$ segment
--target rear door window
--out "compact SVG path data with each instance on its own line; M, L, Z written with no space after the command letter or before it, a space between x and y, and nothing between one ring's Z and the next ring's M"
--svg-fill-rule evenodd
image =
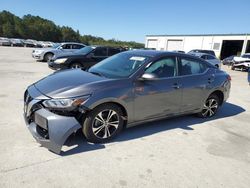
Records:
M206 64L200 61L192 59L186 58L181 58L180 65L180 75L192 75L204 73L208 67L207 66Z

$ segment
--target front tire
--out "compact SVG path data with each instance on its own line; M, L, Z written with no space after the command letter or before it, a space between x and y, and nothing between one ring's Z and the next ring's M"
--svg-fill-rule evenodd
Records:
M117 105L113 104L105 104L97 107L88 114L83 124L83 133L88 141L94 143L102 143L107 141L113 138L118 134L120 133L123 127L124 121L122 117L123 116L123 112L122 111Z
M46 62L48 62L52 59L53 55L52 53L47 53L46 55L45 53L44 60Z
M198 114L199 117L204 118L209 118L213 116L217 113L219 106L219 99L217 95L211 94L213 95L210 95L204 104L203 107L202 111L199 113Z

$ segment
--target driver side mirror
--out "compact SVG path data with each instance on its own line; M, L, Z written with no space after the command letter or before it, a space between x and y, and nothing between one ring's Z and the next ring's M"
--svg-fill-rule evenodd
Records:
M62 50L64 48L61 46L57 49Z
M152 73L145 73L138 79L141 81L149 80L153 81L154 80L158 80L158 76L156 74Z

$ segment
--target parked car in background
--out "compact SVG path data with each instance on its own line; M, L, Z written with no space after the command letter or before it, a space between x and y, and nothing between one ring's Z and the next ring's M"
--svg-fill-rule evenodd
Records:
M184 53L185 53L185 51L179 50L175 50L172 52Z
M59 71L42 79L28 87L24 95L24 118L31 133L40 144L45 147L56 153L60 153L62 146L68 137L79 129L81 129L87 140L94 143L106 142L113 138L123 130L124 128L147 122L185 114L196 114L203 118L209 118L215 115L222 104L228 99L230 90L230 76L225 72L216 68L209 63L199 58L184 54L159 51L141 50L133 50L120 53L110 57L91 67L88 72L81 69Z
M31 47L32 48L36 46L32 40L30 39L24 40L26 39L22 39L23 44L24 42L24 47Z
M10 38L11 46L21 47L24 47L24 44L21 39L17 39L13 38L11 40Z
M80 43L76 43L66 42L67 43L62 43L55 45L51 48L34 49L32 52L32 57L38 60L44 61L48 62L54 55L57 55L69 52L73 52L85 47L86 45Z
M205 60L206 61L210 63L218 68L222 67L221 66L221 61L214 56L209 54L204 53L200 53L196 52L197 53L190 53L188 54L193 55L200 58Z
M59 44L60 43L55 43L47 41L39 41L43 48L47 48L52 47L55 45Z
M11 46L11 43L9 39L8 38L0 37L0 46Z
M212 55L216 57L215 52L212 50L203 50L199 49L195 49L190 51L189 50L188 54L199 53L204 53Z
M118 53L125 50L122 48L118 48L103 46L88 46L72 53L53 57L49 63L48 64L49 67L54 70L62 69L77 68L81 68L85 70L89 69L92 66L108 57L109 57Z
M233 56L230 56L222 60L222 64L225 65L231 66L233 62L233 60L235 56L236 55L231 55Z
M232 70L239 69L242 71L244 70L248 70L250 67L250 53L247 53L239 57L234 57L233 61L231 65L231 68Z

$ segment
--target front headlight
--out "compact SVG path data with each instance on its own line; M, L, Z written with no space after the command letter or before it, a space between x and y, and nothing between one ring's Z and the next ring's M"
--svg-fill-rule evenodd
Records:
M34 53L39 54L40 54L44 51L40 50L35 50Z
M86 95L88 96L84 96L76 98L60 99L55 99L45 100L43 103L44 106L50 109L58 109L71 110L75 109L75 108L80 106L83 105L90 96L91 95Z
M68 59L66 58L59 58L61 59L57 59L53 62L59 64L63 63Z

